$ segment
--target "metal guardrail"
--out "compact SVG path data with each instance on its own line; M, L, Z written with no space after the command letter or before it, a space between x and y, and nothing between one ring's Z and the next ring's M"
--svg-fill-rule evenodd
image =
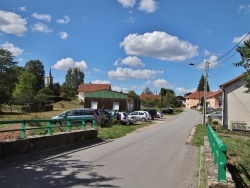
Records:
M62 119L47 119L29 120L12 120L0 121L0 124L15 124L19 123L21 124L21 128L20 129L4 130L0 130L0 133L7 132L21 131L20 132L20 138L22 139L26 138L26 130L44 129L47 128L47 135L52 135L52 129L56 127L66 127L66 132L70 132L71 130L72 125L71 123L76 121L80 121L81 130L83 130L84 131L86 127L86 122L92 121L91 122L91 126L94 130L96 127L96 119L94 118L83 119L81 118L78 119L74 118L75 119L69 118L64 118ZM27 129L26 124L33 123L39 123L42 122L47 122L47 127L41 126L43 127L36 127L28 128ZM56 122L66 122L66 125L58 125L52 124Z
M211 149L214 157L214 164L218 166L218 173L217 180L220 181L226 181L226 156L227 148L225 144L224 144L216 133L209 124L207 127L207 133L210 144Z

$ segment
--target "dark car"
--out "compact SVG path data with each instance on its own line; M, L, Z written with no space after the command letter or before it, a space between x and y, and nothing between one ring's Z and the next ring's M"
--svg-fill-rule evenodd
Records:
M150 115L152 120L155 118L157 118L157 111L154 109L143 109L143 110L148 112Z
M167 109L163 109L161 112L164 114L173 114L174 110L171 108L165 108Z

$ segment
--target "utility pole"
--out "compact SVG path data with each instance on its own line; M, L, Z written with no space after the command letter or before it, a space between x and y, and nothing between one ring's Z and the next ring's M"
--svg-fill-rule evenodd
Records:
M209 63L210 62L206 61L205 68L204 83L204 95L203 100L204 98L203 107L203 126L206 126L206 101L207 91L207 87L208 73Z

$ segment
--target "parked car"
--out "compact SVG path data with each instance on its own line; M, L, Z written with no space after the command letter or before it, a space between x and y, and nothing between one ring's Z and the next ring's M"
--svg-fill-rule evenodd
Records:
M133 116L134 116L136 120L147 121L147 116L146 112L142 111L135 111L129 114Z
M79 109L74 109L67 111L64 112L52 118L53 119L58 120L66 118L73 119L80 119L78 118L86 119L86 125L88 124L92 124L92 120L93 118L97 118L97 115L94 110L87 108L77 108ZM76 121L72 120L71 122L74 124L80 124L81 122L80 120ZM63 122L59 121L55 121L54 123L56 124L60 124Z
M128 113L123 112L119 112L118 115L117 119L121 124L125 124L130 123L129 118L127 114Z
M152 120L155 118L157 118L157 111L154 109L143 109L143 110L148 112L150 115Z
M128 113L126 113L129 119L129 124L132 124L136 122L137 120L135 116L131 115Z
M147 119L147 120L151 120L152 118L149 112L144 110L142 110L146 113Z
M214 112L210 114L206 114L206 117L217 118L221 118L222 116L222 111L217 111L215 112Z
M164 115L165 113L168 114L173 114L174 111L173 108L167 108L165 109L164 109L161 111Z
M157 118L159 118L163 117L163 114L159 111L157 111Z

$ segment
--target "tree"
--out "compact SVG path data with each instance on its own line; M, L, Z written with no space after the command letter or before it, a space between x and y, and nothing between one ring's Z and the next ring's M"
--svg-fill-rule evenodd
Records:
M139 95L136 94L135 91L131 90L129 91L128 91L127 95L130 97L132 97L136 99L139 99L140 98Z
M145 94L153 94L153 92L147 87L146 87L143 92Z
M36 82L37 84L35 88L35 92L37 93L40 89L44 88L45 84L44 81L45 73L43 63L39 60L31 60L27 62L24 67L26 71L34 74L35 75L36 75L37 80Z
M188 95L192 94L192 92L187 92L189 93L185 93L184 96L185 97L190 96Z
M0 108L1 106L1 104L7 103L11 100L13 89L14 91L15 84L17 80L16 72L17 62L14 61L14 57L15 58L11 52L0 47ZM0 109L1 112L1 108Z
M176 96L174 96L176 95L170 92L167 92L165 96L164 95L162 99L163 105L163 106L168 107L177 107L179 104L179 102Z
M60 96L61 92L61 87L59 83L54 83L50 85L49 84L48 88L53 91L51 95Z
M199 81L199 84L197 88L197 91L204 91L204 85L205 79L204 75L202 75ZM208 80L207 82L207 91L210 91L210 86L209 88Z
M250 93L250 62L249 64L250 60L250 39L245 41L244 42L244 46L241 46L237 47L236 51L240 53L241 57L241 61L233 64L235 65L234 66L238 67L242 67L247 71L243 74L243 78L246 80L247 84L244 86L248 89L244 92L249 93Z
M36 90L37 84L37 76L32 73L24 71L18 78L18 82L13 93L14 98L16 99L18 103L23 104L29 102L33 102L34 97L36 93L35 88Z
M64 91L68 96L73 97L77 94L77 91L81 83L84 83L84 79L85 75L81 69L77 68L71 69L73 68L69 68L66 75L65 80L65 81L62 85L62 87Z

